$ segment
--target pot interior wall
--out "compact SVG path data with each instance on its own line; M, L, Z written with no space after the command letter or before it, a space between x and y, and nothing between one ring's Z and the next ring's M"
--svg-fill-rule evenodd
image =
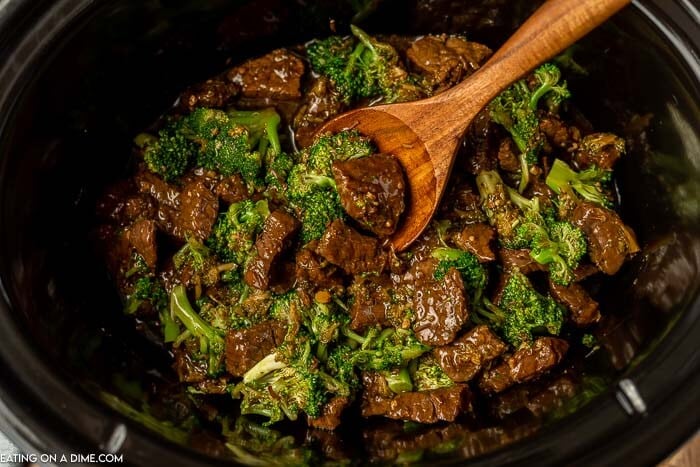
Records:
M338 31L345 31L353 2L288 2L281 0L249 2L147 1L139 2L99 2L71 25L71 29L51 43L37 67L27 68L10 120L0 140L0 237L2 282L18 329L34 343L22 352L35 352L68 383L91 398L95 388L117 391L124 379L163 380L171 378L167 352L135 331L133 321L123 315L118 297L90 245L95 199L106 184L128 174L132 137L162 114L186 85L205 78L246 57L329 33L328 18L335 18ZM610 298L603 304L610 335L591 368L617 378L663 334L666 325L696 297L700 260L700 247L696 230L700 216L700 94L697 81L678 54L638 11L630 9L582 42L576 59L589 70L589 76L569 78L574 101L597 128L633 135L630 114L652 114L650 131L625 155L618 184L623 201L623 217L633 226L646 250L606 287ZM415 0L409 2L387 1L361 23L371 32L421 34L431 32L463 33L495 48L532 9L531 2ZM455 451L454 456L469 456L476 452L465 449Z

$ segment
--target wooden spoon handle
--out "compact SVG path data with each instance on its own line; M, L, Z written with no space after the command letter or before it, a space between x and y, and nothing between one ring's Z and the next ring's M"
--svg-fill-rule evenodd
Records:
M471 108L482 108L510 84L544 62L560 53L607 19L630 2L630 0L549 0L540 7L469 81L479 85L464 87L458 86L438 96L443 103L451 102L451 106L456 110L467 106Z

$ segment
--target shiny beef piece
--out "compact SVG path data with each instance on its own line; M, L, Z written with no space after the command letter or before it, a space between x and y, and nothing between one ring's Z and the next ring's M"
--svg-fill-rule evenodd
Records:
M559 285L549 280L549 289L552 296L555 300L562 304L568 309L570 320L579 327L586 327L599 321L601 317L598 303L590 297L590 296L580 284L572 283L567 286Z
M521 348L499 365L484 373L479 383L481 390L488 393L498 393L515 384L530 381L535 379L552 369L562 360L568 350L569 343L562 339L550 337L543 337L535 340L531 346Z
M264 56L249 60L225 73L228 81L241 87L241 95L246 98L258 98L273 100L282 100L297 99L301 97L301 78L305 70L303 61L286 49L277 49Z
M287 331L285 324L279 321L269 320L255 325L247 329L234 330L227 332L225 343L225 358L227 372L236 377L241 377L258 362L268 355L283 342Z
M500 136L503 132L498 125L491 120L488 109L484 109L478 113L467 130L466 136L463 145L461 161L458 155L457 163L461 162L463 169L474 176L483 171L492 170L496 170L498 163L498 153L500 146Z
M548 113L540 116L539 130L546 136L546 141L550 144L552 148L564 149L569 147L574 143L580 141L581 136L578 128L566 124L559 118Z
M391 279L387 275L356 277L348 290L353 299L352 305L349 310L352 320L349 327L354 330L361 330L368 326L380 325L384 327L389 324L387 317L387 309L391 306L392 298L390 292L392 285Z
M417 338L424 344L432 346L444 345L453 341L456 335L468 318L469 314L467 300L464 290L464 284L460 272L453 268L449 270L443 280L436 280L433 275L437 262L431 259L415 265L407 274L403 281L412 283L414 289L413 302L414 317L413 328Z
M231 204L243 201L249 197L249 191L240 175L235 174L231 176L224 178L216 183L213 190L220 200L227 204Z
M348 397L335 396L323 406L323 413L318 418L308 417L308 425L313 428L317 428L325 430L334 430L339 424L340 426L342 411L348 406L349 402Z
M503 265L504 270L517 269L524 274L528 274L537 271L546 271L546 267L543 265L535 261L530 255L529 250L523 249L517 249L501 248L498 252L499 258Z
M428 35L418 39L406 50L406 56L413 68L420 72L426 79L434 90L439 91L446 89L460 82L476 70L491 54L491 50L480 44L468 42L461 38L444 35L438 36Z
M517 173L521 171L521 164L519 158L519 152L511 137L507 137L502 139L499 145L497 155L499 168L506 172Z
M195 109L201 107L223 109L240 93L240 87L236 84L228 82L222 79L217 78L208 80L202 83L192 86L180 95L178 104L180 108L187 112L191 112Z
M394 233L397 228L399 219L405 208L406 183L402 168L397 158L387 154L377 154L367 157L345 161L335 161L332 166L333 176L336 183L342 206L349 216L355 220L363 227L381 237L387 237Z
M304 93L302 102L293 119L293 127L295 131L295 140L298 148L305 148L312 144L316 131L327 121L332 117L343 112L345 108L341 98L328 78L323 76L313 78L313 83L308 92Z
M603 273L610 275L617 273L628 256L640 251L634 232L624 224L616 212L589 202L580 202L573 211L570 219L574 225L582 229L586 236L590 258Z
M507 347L493 331L487 325L480 325L475 327L455 340L453 343L433 349L433 354L443 371L455 382L468 382L478 374L484 366L505 352Z
M458 248L474 254L481 263L496 261L496 255L492 247L496 234L493 228L487 224L483 223L468 224L459 232L453 236L453 241Z
M610 133L595 133L586 136L581 140L578 151L574 154L574 159L577 165L581 169L585 169L594 166L600 169L612 170L616 162L625 153L625 142L622 138Z
M408 420L420 423L435 423L439 421L454 421L459 414L469 411L472 395L467 385L457 384L450 387L426 391L395 394L389 390L383 376L377 373L363 373L362 377L364 389L362 399L361 409L363 417L380 416L400 420Z
M313 292L317 289L334 289L342 287L343 281L340 271L338 267L329 263L316 252L318 241L312 241L297 252L295 260L295 274L297 285L302 289Z
M174 362L173 366L178 376L178 380L182 382L195 383L199 383L204 382L207 378L207 366L205 362L196 362L192 360L187 352L182 349L175 349L173 353L174 355Z
M186 184L182 189L180 196L180 207L174 220L173 234L184 241L189 235L201 241L209 237L212 228L217 218L219 205L218 199L205 185L202 181L193 181Z
M276 210L271 213L265 221L262 231L256 240L255 245L256 255L247 263L244 275L244 281L249 285L258 289L266 290L275 279L275 267L277 261L284 251L290 247L301 224L291 215L281 210Z
M136 252L141 255L150 269L155 269L157 260L156 229L155 222L151 220L140 220L124 230L124 236Z
M125 226L142 219L155 219L157 211L156 202L150 195L136 192L136 188L131 180L116 183L108 188L98 202L96 207L97 215L101 220L115 223L121 226Z
M379 273L383 271L387 265L388 257L377 239L363 235L347 225L341 220L335 219L327 228L318 245L317 252L329 262L338 266L348 274Z

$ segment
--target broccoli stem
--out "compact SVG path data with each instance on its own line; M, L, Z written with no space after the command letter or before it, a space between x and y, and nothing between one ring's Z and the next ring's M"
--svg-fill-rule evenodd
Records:
M277 359L277 353L273 352L262 359L244 374L243 379L243 383L248 384L261 378L275 371L286 367L287 364Z
M267 137L261 139L261 146L258 147L262 155L266 149L266 145L269 143L273 151L278 154L282 152L281 145L279 140L278 129L280 122L280 117L273 108L256 111L249 111L233 110L228 112L229 117L236 123L251 128L255 128L259 130L263 130Z
M218 372L221 357L224 347L224 340L218 333L195 312L188 300L186 290L184 286L180 284L174 287L171 293L170 300L170 309L171 315L178 318L192 335L200 339L200 343L201 353L209 353L209 361L208 370L210 374L214 374Z
M413 384L408 369L405 367L400 369L383 373L388 385L392 392L396 393L409 392L413 390Z

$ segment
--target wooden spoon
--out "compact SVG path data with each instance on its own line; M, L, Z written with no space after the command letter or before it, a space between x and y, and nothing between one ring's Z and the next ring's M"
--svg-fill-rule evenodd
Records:
M504 89L534 68L564 50L626 5L631 0L549 0L540 7L491 58L482 68L460 84L438 95L419 101L357 109L341 115L326 123L319 131L335 133L347 129L354 129L371 138L381 152L395 155L400 161L406 173L409 184L407 206L401 225L391 238L394 249L401 251L417 238L428 224L437 208L446 185L457 150L464 133L477 113Z

